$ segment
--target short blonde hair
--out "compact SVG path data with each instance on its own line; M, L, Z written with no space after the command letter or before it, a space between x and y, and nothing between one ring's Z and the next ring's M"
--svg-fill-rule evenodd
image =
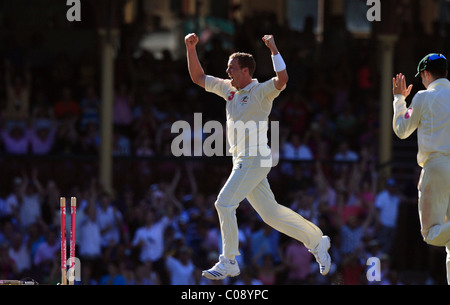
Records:
M252 54L240 52L236 52L236 53L231 54L229 58L232 59L237 58L238 60L239 65L241 68L248 68L250 76L254 77L253 76L253 75L256 69L256 62Z

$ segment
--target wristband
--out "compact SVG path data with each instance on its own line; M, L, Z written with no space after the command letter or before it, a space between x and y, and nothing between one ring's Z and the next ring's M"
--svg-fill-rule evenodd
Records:
M280 72L286 69L286 65L280 53L279 53L275 55L271 55L272 60L275 73L276 72Z

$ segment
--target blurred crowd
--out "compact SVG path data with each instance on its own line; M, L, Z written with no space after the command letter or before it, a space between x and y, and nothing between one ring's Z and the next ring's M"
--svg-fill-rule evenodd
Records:
M231 161L219 158L175 159L169 150L174 135L170 131L171 124L177 120L192 121L194 112L202 113L204 122L211 120L226 121L223 101L193 85L187 73L185 59L174 60L167 51L160 60L148 51L135 58L120 50L116 56L113 122L114 126L113 154L133 164L129 169L114 170L115 175L127 177L131 170L140 182L138 187L131 181L122 181L111 194L105 191L94 175L87 175L68 185L62 185L61 174L52 169L59 164L72 164L73 156L97 156L101 140L99 134L101 105L100 90L100 62L95 51L90 50L75 60L64 52L53 55L39 48L40 34L33 36L33 47L23 44L20 36L8 35L0 51L2 55L0 93L2 103L0 151L9 160L46 156L46 166L27 162L10 172L0 197L0 279L18 279L30 277L42 283L58 283L60 279L59 196L76 196L78 200L76 241L76 255L81 261L81 284L321 284L401 284L407 281L392 263L398 228L398 216L401 205L415 203L415 191L406 192L394 178L380 179L377 165L378 117L377 54L373 39L354 39L348 32L341 18L336 18L319 45L313 32L312 20L308 19L302 33L279 26L271 14L261 14L235 25L234 37L219 33L206 34L199 47L199 55L207 74L224 77L228 54L235 50L251 52L257 60L256 77L261 81L274 76L270 56L260 40L263 34L272 33L287 64L290 80L287 88L274 103L270 119L280 122L280 163L269 173L269 180L279 203L288 206L319 226L332 240L331 252L333 265L329 276L322 277L312 256L302 244L266 226L245 200L237 210L241 254L238 258L241 269L240 277L220 282L212 282L201 277L201 270L215 264L221 251L221 241L214 201L231 169ZM381 282L367 282L367 259L375 256L381 261ZM224 49L225 41L232 41L234 49ZM53 156L64 157L51 162Z

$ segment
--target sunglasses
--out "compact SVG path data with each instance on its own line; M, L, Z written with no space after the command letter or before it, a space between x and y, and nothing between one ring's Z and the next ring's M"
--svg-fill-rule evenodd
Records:
M446 61L446 57L444 55L440 54L434 54L430 56L429 56L426 61L427 62L433 61L439 59L445 59Z

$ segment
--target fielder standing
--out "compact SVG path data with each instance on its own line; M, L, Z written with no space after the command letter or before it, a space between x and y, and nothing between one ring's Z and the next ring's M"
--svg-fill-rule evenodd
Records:
M276 76L264 83L252 78L256 65L252 55L245 53L235 53L230 56L226 72L230 79L222 79L211 76L205 74L197 56L196 46L199 40L196 34L191 33L185 37L187 56L188 68L192 81L209 92L214 93L226 100L227 138L233 158L233 166L231 174L220 192L215 203L219 217L222 240L222 253L217 264L210 269L203 271L202 275L209 279L218 280L239 275L240 271L235 256L240 254L238 250L238 228L236 216L236 210L241 201L246 198L265 222L277 230L302 242L315 257L320 267L320 273L324 275L328 273L331 263L329 254L330 240L318 227L290 209L277 203L268 183L267 176L270 170L270 166L263 166L265 157L261 152L269 152L267 134L268 124L259 124L259 122L268 122L268 117L271 111L273 101L285 87L288 80L288 76L285 63L279 53L272 35L266 35L262 38L266 46L270 49ZM248 133L238 133L235 137L233 126L239 122L255 128L249 128ZM258 137L257 143L252 142L252 137ZM251 122L258 124L245 124Z
M414 97L409 108L407 109L405 99L411 93L412 85L406 86L405 75L397 74L393 81L394 106L393 128L396 135L401 139L405 139L417 129L418 143L418 151L417 160L422 169L418 185L418 204L421 232L426 243L436 246L445 246L447 251L446 264L448 285L450 285L450 172L450 82L447 78L448 66L446 58L441 54L432 53L424 57L418 64L416 78L419 74L426 89L418 92Z

